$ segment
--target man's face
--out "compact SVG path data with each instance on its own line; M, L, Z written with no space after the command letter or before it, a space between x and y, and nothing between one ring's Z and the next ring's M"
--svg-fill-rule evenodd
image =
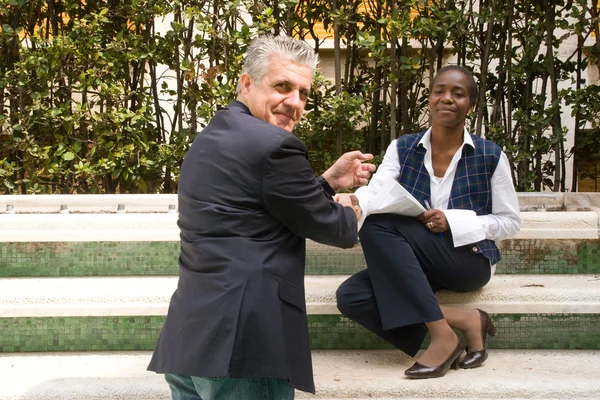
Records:
M240 100L249 108L252 115L257 118L292 132L299 122L305 107L310 90L312 77L311 69L306 66L296 64L280 56L273 56L270 60L268 71L260 81L255 81L247 74L242 74Z

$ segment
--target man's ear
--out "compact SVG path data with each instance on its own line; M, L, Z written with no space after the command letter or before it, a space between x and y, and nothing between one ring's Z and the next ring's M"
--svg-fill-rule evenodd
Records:
M248 92L249 88L252 84L252 79L249 75L248 73L244 73L239 77L240 81L241 93L244 94Z

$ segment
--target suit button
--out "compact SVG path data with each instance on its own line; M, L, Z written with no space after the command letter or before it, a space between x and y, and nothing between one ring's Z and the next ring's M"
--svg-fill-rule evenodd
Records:
M472 251L476 252L478 249L476 246L473 246L472 249Z

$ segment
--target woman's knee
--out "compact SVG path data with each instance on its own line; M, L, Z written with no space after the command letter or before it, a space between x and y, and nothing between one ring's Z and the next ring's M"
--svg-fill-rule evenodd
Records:
M363 270L349 278L340 285L336 292L337 309L345 316L351 318L361 311L365 306L366 303L374 302L374 294L372 288L368 282L368 270Z
M352 314L354 299L356 291L348 281L352 278L349 278L341 284L338 288L336 292L336 301L338 310L345 316Z

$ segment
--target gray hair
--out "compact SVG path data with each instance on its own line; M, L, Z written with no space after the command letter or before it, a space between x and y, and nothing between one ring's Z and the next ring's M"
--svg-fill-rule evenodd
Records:
M261 81L269 70L270 60L272 56L280 56L300 65L310 67L312 75L315 73L319 59L313 48L305 42L286 36L280 36L264 35L253 40L246 53L245 61L242 70L242 74L246 73L255 81ZM241 91L241 85L238 79L236 91L239 95Z

